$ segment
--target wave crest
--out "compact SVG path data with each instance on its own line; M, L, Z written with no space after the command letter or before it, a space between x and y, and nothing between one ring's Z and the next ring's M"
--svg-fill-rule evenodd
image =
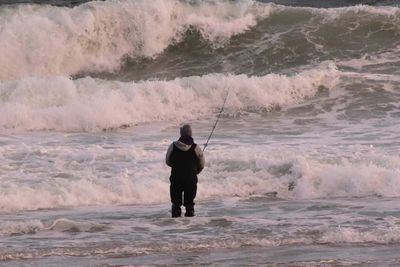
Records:
M259 76L214 74L175 79L170 81L147 81L127 83L94 79L89 77L76 80L72 80L66 77L38 78L27 78L17 81L6 82L0 83L0 100L1 104L0 129L35 130L86 131L94 131L128 125L166 120L171 121L177 121L197 119L205 115L208 116L222 103L228 88L230 93L226 109L236 112L241 110L262 111L268 110L277 106L284 106L301 102L317 93L321 86L332 88L340 75L333 64L324 64L318 68L302 72L292 76L273 74Z
M0 52L2 56L0 60L0 80L16 79L27 76L38 76L67 75L83 71L112 71L119 67L121 61L125 56L136 57L153 57L161 52L171 44L180 41L186 30L192 27L198 29L204 38L217 45L227 40L233 35L240 33L255 25L258 18L265 16L269 13L270 7L248 0L235 2L221 1L206 1L190 3L176 0L132 1L120 1L91 2L73 8L35 5L21 5L14 7L3 7L1 11L2 15L0 21Z

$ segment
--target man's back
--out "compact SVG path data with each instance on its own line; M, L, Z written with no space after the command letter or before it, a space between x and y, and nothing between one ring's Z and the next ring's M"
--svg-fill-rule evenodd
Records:
M171 176L182 179L189 179L194 177L198 174L199 159L196 154L195 151L197 144L192 144L189 150L185 151L180 149L173 143L173 150L170 158L172 165Z

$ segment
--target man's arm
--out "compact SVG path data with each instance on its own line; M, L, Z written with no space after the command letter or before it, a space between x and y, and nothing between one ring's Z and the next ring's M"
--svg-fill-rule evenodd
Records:
M199 160L198 163L198 173L199 173L204 169L205 163L205 159L204 154L200 146L198 144L195 149L195 152Z
M173 148L173 144L171 144L168 149L166 155L165 161L168 166L171 167L172 167L172 163L170 159L172 152Z

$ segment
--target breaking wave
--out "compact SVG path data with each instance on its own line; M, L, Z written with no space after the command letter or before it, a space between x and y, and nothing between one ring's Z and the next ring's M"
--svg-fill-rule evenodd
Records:
M205 115L210 115L222 102L228 90L230 93L227 108L234 112L242 110L266 111L277 106L284 106L301 102L308 98L314 96L322 87L330 89L334 86L340 74L333 65L328 63L312 70L307 70L294 75L285 75L269 74L262 77L241 75L217 74L174 79L169 81L115 82L90 78L90 77L74 80L64 77L38 78L25 78L20 80L0 82L0 129L35 130L82 131L94 131L141 123L161 121L177 121L195 119Z
M201 66L201 59L208 56L213 49L224 47L215 57L234 66L230 72L251 74L247 63L255 64L256 74L264 74L275 65L291 66L297 62L309 63L316 59L321 61L335 57L350 57L356 54L360 56L370 51L385 50L398 43L399 7L381 7L361 6L325 9L321 8L289 7L247 0L233 1L193 1L163 0L149 1L114 0L101 2L89 2L72 8L41 5L20 5L0 7L0 80L11 80L34 76L43 77L72 75L82 73L117 72L128 58L156 58L168 48L181 42L191 51L198 50L195 54L189 53L188 58L180 59L176 54L167 52L164 61L175 60L192 63L196 66L185 66L185 68L210 68L207 62L205 66ZM204 47L198 47L184 37L193 31L198 32L200 37L209 44ZM133 67L128 65L128 72L136 72L144 63L140 61ZM232 41L232 37L245 33L249 34ZM255 62L261 58L265 62L259 67ZM232 55L239 60L230 63ZM339 34L341 38L331 39ZM170 74L172 78L179 74ZM195 40L197 45L202 40Z
M215 1L206 1L193 4L177 0L133 1L116 1L90 2L73 8L35 5L20 5L8 7L1 7L0 28L0 52L2 56L0 60L0 80L18 79L27 76L38 76L67 75L82 71L111 71L119 67L121 60L125 57L154 57L170 45L180 41L187 30L191 27L196 28L204 38L217 46L227 40L232 36L248 29L256 24L258 18L266 16L269 12L270 6L262 5L252 1L225 2Z

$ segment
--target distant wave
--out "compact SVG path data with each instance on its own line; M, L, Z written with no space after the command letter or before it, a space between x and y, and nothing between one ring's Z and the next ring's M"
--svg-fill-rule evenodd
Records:
M200 31L203 37L216 45L227 40L232 36L246 30L257 23L257 19L267 15L270 10L270 6L247 0L237 1L201 1L192 5L188 3L175 0L159 0L149 1L145 0L131 1L120 1L91 2L72 8L35 5L20 5L1 8L0 27L0 80L17 79L26 76L68 75L81 71L107 70L111 71L118 67L122 58L127 56L132 57L142 56L147 57L153 57L162 51L171 44L178 42L189 27L194 27Z
M0 80L11 80L31 76L47 77L57 75L70 75L82 72L115 72L127 58L155 58L167 48L182 41L189 30L195 30L210 44L209 49L227 46L232 37L249 31L257 37L261 31L260 44L251 35L237 41L253 44L256 49L254 56L277 58L274 62L266 61L266 67L287 60L287 56L297 58L290 53L298 53L309 56L313 54L325 56L324 60L344 54L360 53L371 47L376 50L377 45L387 46L396 41L395 37L400 12L398 7L382 7L360 6L327 9L319 8L289 7L262 3L250 0L230 1L194 1L162 0L148 1L117 0L101 2L89 2L72 8L41 5L20 5L0 7ZM335 34L342 36L336 43L332 39ZM355 42L366 47L352 46ZM234 45L231 50L243 49ZM259 23L268 18L266 24ZM251 32L258 24L259 28ZM240 61L247 61L241 57Z

